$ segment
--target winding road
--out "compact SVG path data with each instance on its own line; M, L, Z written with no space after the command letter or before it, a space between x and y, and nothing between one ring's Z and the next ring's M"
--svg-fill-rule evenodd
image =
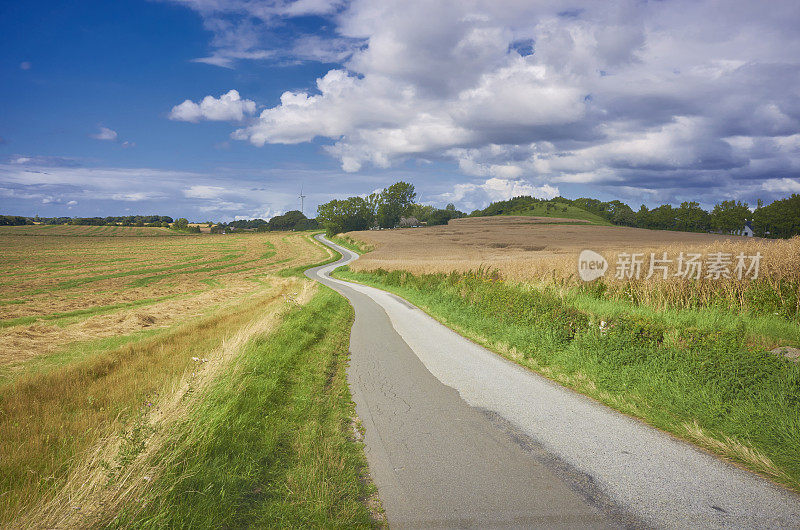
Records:
M340 252L344 258L335 263L307 270L305 274L345 295L355 310L348 381L365 433L365 448L370 470L391 527L507 527L800 528L800 497L757 476L524 369L458 335L400 297L374 288L329 277L331 270L357 259L357 255L319 236L318 240Z

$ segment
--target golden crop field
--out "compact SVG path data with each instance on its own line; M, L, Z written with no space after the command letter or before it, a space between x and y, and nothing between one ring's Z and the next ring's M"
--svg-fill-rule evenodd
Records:
M130 475L130 445L146 423L150 449L169 441L165 437L170 424L185 413L189 398L226 370L245 342L279 324L282 313L308 301L315 288L313 282L296 276L280 277L279 270L326 260L332 254L303 233L174 236L164 229L110 227L115 234L98 234L94 227L0 227L0 271L0 466L0 526L35 527L48 519L55 526L83 526L89 509L103 511L126 496L127 488L110 487L109 479L125 467ZM71 512L78 498L84 511ZM152 476L155 469L139 470ZM74 515L67 523L63 514ZM137 456L144 446L135 446Z
M256 290L261 277L280 268L318 261L327 255L324 250L308 242L303 235L258 234L170 237L173 232L155 228L101 227L30 227L38 236L23 235L13 227L1 227L0 238L3 251L0 261L0 367L17 364L33 357L53 352L71 343L166 326L202 313L215 305L232 302ZM107 228L134 234L138 237L98 236L96 228Z
M504 280L528 283L557 281L560 285L579 285L577 258L582 249L592 249L607 258L610 269L603 280L610 284L624 284L627 295L657 307L667 304L688 305L690 300L708 300L722 293L733 302L742 304L747 282L734 277L720 281L689 281L671 276L664 280L659 274L647 280L616 279L614 269L620 253L641 253L648 259L651 253L661 257L665 251L673 260L682 252L706 255L715 252L750 256L761 252L760 277L768 281L790 280L796 285L800 275L800 237L789 240L769 240L736 236L641 229L615 226L597 226L564 219L506 216L454 219L448 225L426 228L352 232L347 235L376 248L351 265L354 271L365 271L379 269L408 271L415 274L475 271L480 268L496 270Z

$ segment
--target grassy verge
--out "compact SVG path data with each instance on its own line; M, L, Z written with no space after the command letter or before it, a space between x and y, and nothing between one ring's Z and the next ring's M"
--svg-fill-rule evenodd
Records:
M338 260L342 257L341 254L330 248L321 244L312 237L322 232L310 232L307 237L314 244L319 246L329 252L329 257L326 259L316 263L308 265L303 265L296 267L285 268L278 272L278 275L282 277L297 276L303 276L304 272L308 269L332 263Z
M800 365L778 357L749 342L747 328L743 323L717 328L707 325L711 320L629 311L627 306L612 301L596 304L543 289L506 284L487 274L433 274L416 276L400 271L351 272L346 267L335 274L339 277L382 288L404 297L455 330L514 361L615 408L740 463L800 492L800 461L796 456L800 441Z
M366 464L359 444L353 440L353 412L345 376L352 311L345 299L322 287L308 305L287 315L275 333L252 340L238 357L235 366L218 380L193 414L178 425L170 445L152 459L167 466L143 497L118 515L112 526L133 527L370 527L375 525L364 502L372 493L371 488L362 478Z
M80 359L62 366L58 370L32 371L17 377L0 388L0 525L35 503L56 493L87 450L100 438L111 432L125 428L140 411L143 404L169 392L193 363L192 357L202 357L220 345L226 337L252 320L254 311L280 295L267 291L230 311L222 312L190 322L167 332L116 347L112 342L106 352L73 352L72 356Z
M328 238L331 241L360 255L367 253L375 249L373 246L346 235L342 234L338 234L335 236Z

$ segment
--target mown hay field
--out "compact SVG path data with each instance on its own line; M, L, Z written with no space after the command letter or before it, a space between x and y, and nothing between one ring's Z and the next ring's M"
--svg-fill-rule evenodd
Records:
M328 253L299 234L251 234L216 236L171 236L171 231L153 228L103 227L76 227L32 228L50 233L59 228L58 235L26 236L13 227L1 227L0 241L3 251L0 263L0 371L36 357L55 352L74 342L91 340L168 326L248 295L261 287L261 277L280 269L324 260ZM137 237L103 236L95 234L94 228L127 229ZM65 232L74 229L74 236Z
M150 237L179 236L188 234L164 228L151 228L127 226L94 226L72 225L26 225L22 226L14 226L2 227L2 235L52 236L112 237Z
M41 527L46 519L58 527L74 509L82 518L102 504L103 515L112 505L107 495L117 498L128 488L123 478L133 476L133 461L161 442L169 444L168 431L186 415L187 398L202 400L204 389L232 366L245 344L276 329L284 315L307 303L316 291L314 283L283 271L327 260L332 254L304 233L173 236L169 231L144 228L107 236L92 234L95 227L29 228L59 235L23 235L13 227L0 227L2 283L0 282L0 455L0 527ZM85 526L74 520L66 526Z
M525 283L556 283L561 286L585 287L578 276L578 254L585 249L595 250L607 259L609 268L601 282L608 294L623 297L658 308L703 306L724 299L725 304L749 310L759 305L797 318L800 302L797 291L800 281L800 237L789 240L769 240L727 235L651 230L613 226L598 226L548 218L499 216L452 220L449 225L426 228L354 232L346 234L375 248L352 265L353 271L388 270L404 270L415 274L463 272L492 268L505 281ZM734 273L735 263L729 264L730 278L706 278L703 272L698 280L675 276L677 259L681 253L696 253L706 257L715 252L729 253L733 262L740 252L749 257L760 253L759 280L764 288L755 294L750 275L740 279ZM622 253L640 253L644 261L640 278L615 278L616 263ZM660 273L646 279L650 254L662 257L665 252L673 261L666 280Z

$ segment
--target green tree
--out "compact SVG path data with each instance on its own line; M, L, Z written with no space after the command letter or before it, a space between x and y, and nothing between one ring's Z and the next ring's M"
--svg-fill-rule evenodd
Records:
M741 230L748 218L752 216L747 204L740 201L728 200L715 205L710 215L710 219L711 227L724 233L729 233L735 230Z
M756 235L781 238L788 238L800 234L800 195L794 194L788 198L775 201L769 205L758 209L753 213L754 230Z
M318 207L317 221L325 228L327 234L330 236L343 232L358 230L363 230L369 228L374 220L367 200L361 197L351 197L344 200L333 200Z
M676 226L675 212L671 205L667 204L668 205L662 205L654 209L649 212L649 220L650 226L647 228L674 230Z
M453 209L454 210L447 209L438 209L433 212L427 222L430 225L443 225L448 224L450 220L458 218L465 217L466 213Z
M625 226L636 226L637 220L637 216L635 212L629 207L625 204L626 208L622 208L615 212L610 220L613 224Z
M650 212L646 205L641 205L639 210L635 213L636 218L635 225L636 227L645 228L650 228L652 223Z
M377 219L380 226L386 228L392 228L398 224L401 216L408 216L414 200L416 197L416 193L412 184L400 181L383 190L380 197L380 202L377 209Z
M297 210L293 210L282 215L273 217L268 224L270 230L294 230L297 224L303 221L307 220L307 218L304 214Z
M374 192L365 198L370 213L374 221L377 215L378 209L381 202L381 193L377 192Z
M431 216L436 210L433 206L427 205L413 204L409 211L409 216L415 218L421 222L429 223Z
M675 210L675 229L683 231L693 231L695 232L708 230L710 223L710 218L708 213L700 207L699 203L695 202L683 202L678 209Z
M294 226L294 230L299 231L307 230L311 230L319 228L319 225L316 219L305 219L300 221Z
M172 228L176 230L187 230L188 228L188 220L185 218L179 218L173 223Z

